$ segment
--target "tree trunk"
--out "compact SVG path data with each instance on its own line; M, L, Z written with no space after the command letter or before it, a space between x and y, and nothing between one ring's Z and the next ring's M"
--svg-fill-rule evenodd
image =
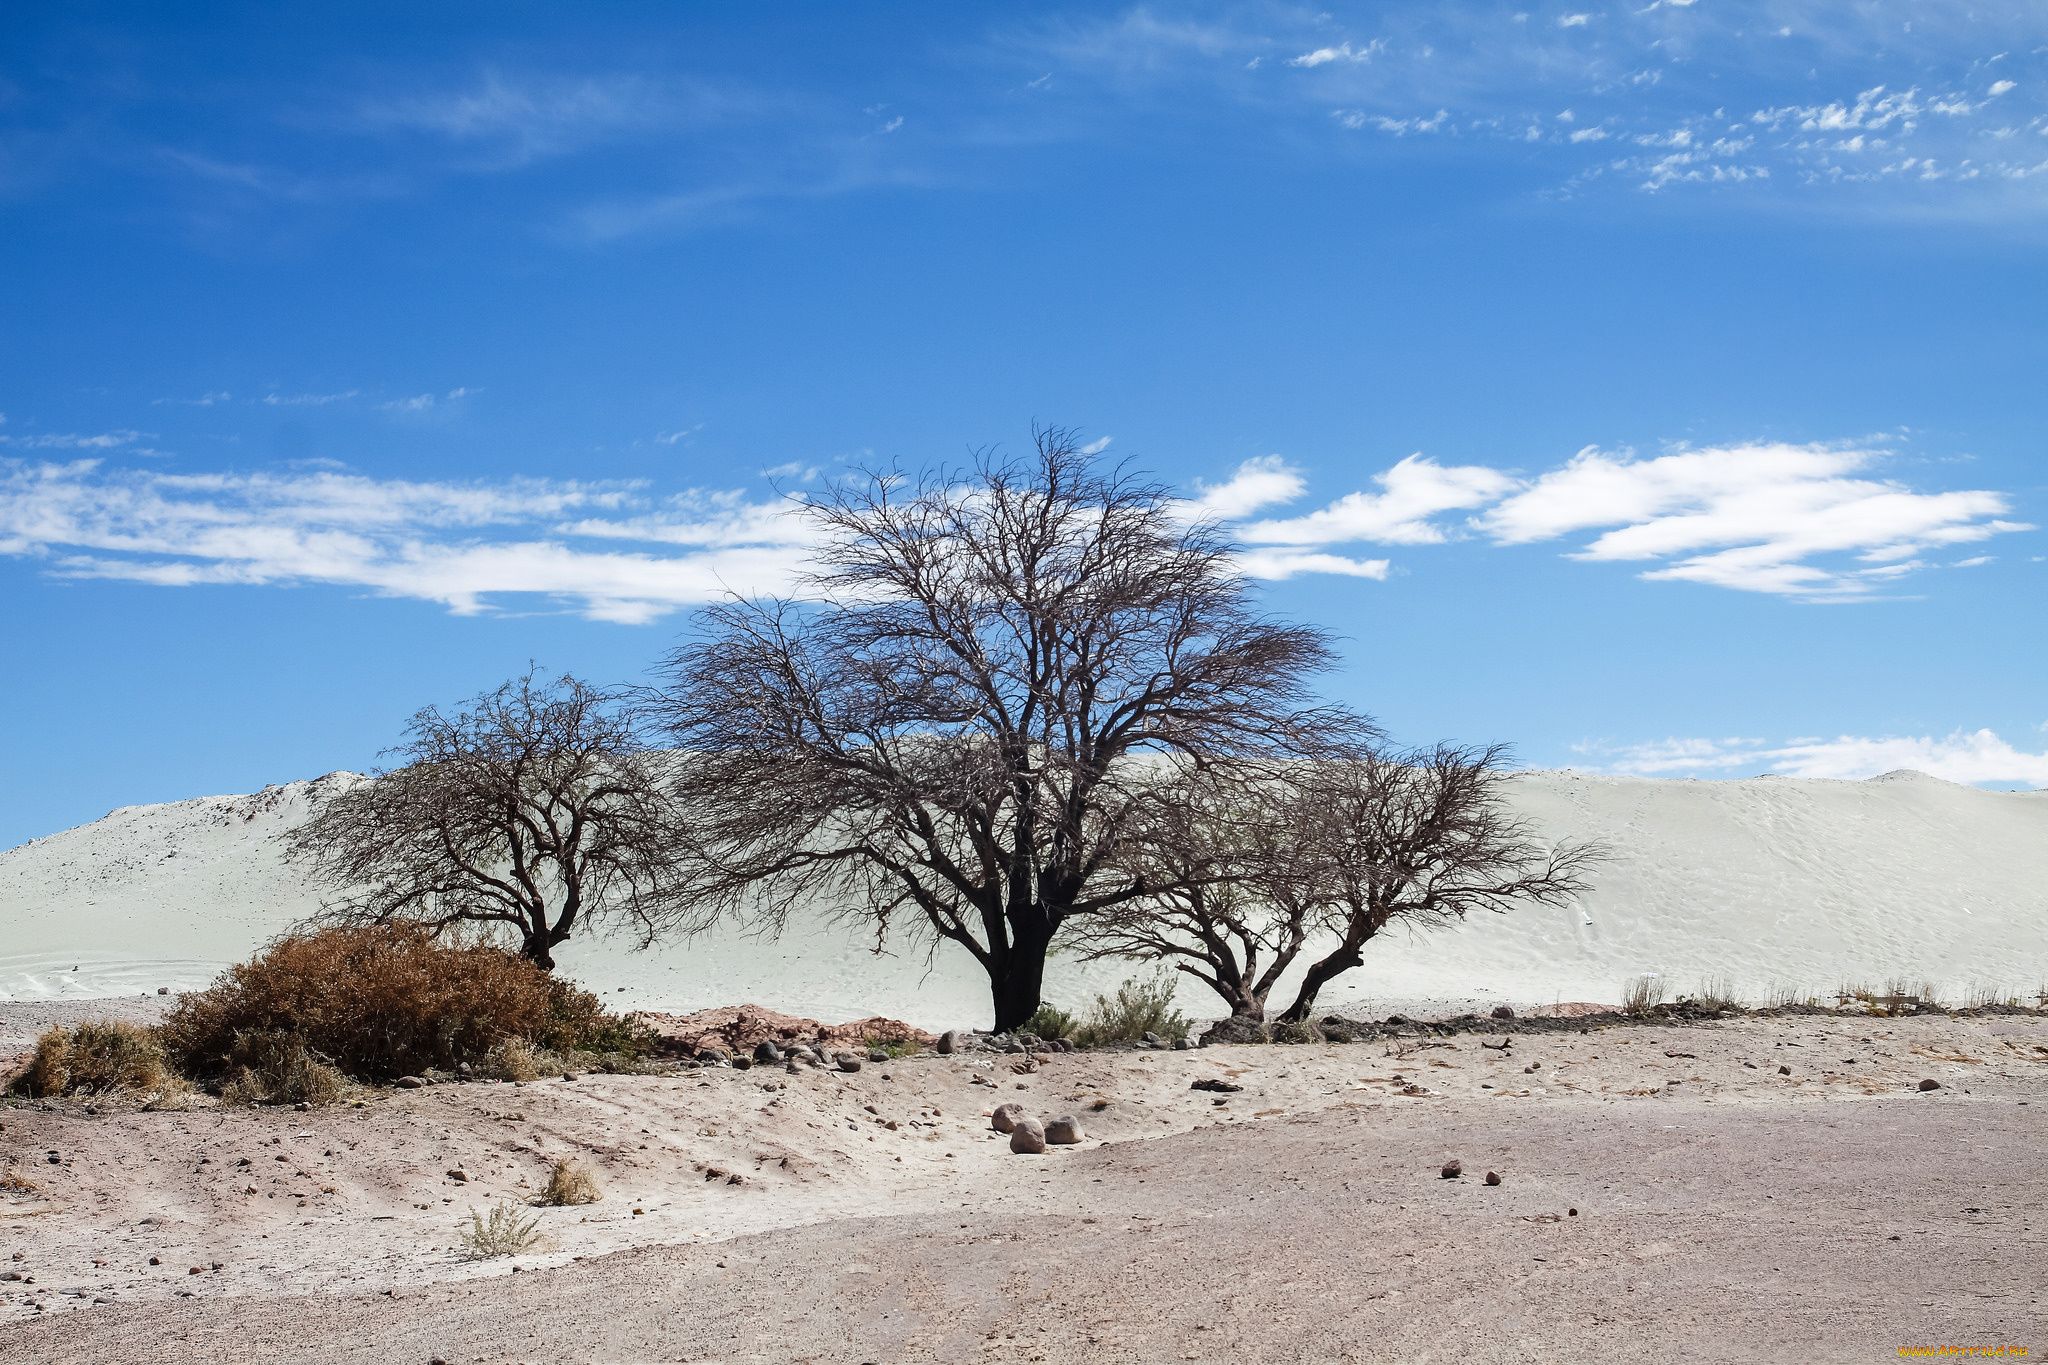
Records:
M1018 923L1013 919L1009 926L1010 942L1008 949L990 966L995 1032L1009 1032L1021 1029L1036 1012L1040 1005L1045 961L1052 937L1052 928L1042 923L1043 913L1031 916L1034 922Z
M1344 944L1309 967L1296 999L1281 1019L1286 1022L1305 1022L1314 1006L1316 997L1321 988L1337 976L1361 964L1362 958L1359 948Z

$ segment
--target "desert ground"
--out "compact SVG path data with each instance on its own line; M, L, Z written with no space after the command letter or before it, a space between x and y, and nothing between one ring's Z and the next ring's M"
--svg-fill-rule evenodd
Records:
M1406 1038L1359 1043L1058 1054L1022 1075L1013 1056L919 1054L845 1073L807 1066L434 1086L310 1112L199 1107L186 1112L20 1101L0 1112L0 1159L42 1186L0 1204L1 1361L701 1362L1244 1361L1876 1360L1919 1345L2047 1345L2048 1018L1803 1015L1537 1035ZM463 1260L456 1223L470 1208L529 1198L555 1159L573 1154L597 1167L606 1196L591 1206L535 1209L544 1243L509 1259ZM985 1115L1001 1102L1082 1119L1084 1143L1016 1156ZM72 1004L0 1007L17 1040ZM1205 1078L1242 1087L1222 1094L1189 1088Z

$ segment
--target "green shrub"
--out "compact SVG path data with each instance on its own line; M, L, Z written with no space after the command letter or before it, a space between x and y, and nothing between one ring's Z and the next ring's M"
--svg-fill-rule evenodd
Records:
M1042 1003L1021 1031L1029 1033L1048 1041L1067 1037L1072 1034L1076 1023L1074 1016L1050 1003Z
M1127 979L1118 988L1114 998L1098 995L1085 1021L1072 1034L1083 1047L1139 1039L1149 1031L1169 1040L1186 1037L1190 1022L1172 1006L1177 975L1171 968L1161 971L1148 981Z
M501 1203L493 1206L487 1218L472 1207L470 1211L470 1227L462 1229L460 1236L466 1253L473 1260L516 1254L539 1241L538 1218L524 1219L513 1205Z

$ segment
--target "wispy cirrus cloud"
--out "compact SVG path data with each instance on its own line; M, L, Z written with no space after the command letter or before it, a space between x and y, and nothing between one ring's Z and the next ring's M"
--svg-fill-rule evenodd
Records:
M179 475L111 469L89 458L64 464L0 462L0 553L37 558L60 577L116 579L169 586L331 584L438 602L461 614L494 610L505 598L538 594L594 619L637 624L713 598L732 585L767 592L788 587L802 562L806 528L777 505L753 503L738 494L690 493L660 499L638 484L529 480L466 484L381 480L340 472Z
M1595 771L1640 775L1727 775L1734 771L1792 777L1855 780L1907 769L1963 784L2022 784L2038 788L2048 787L2048 754L2021 750L1987 728L1969 732L1958 729L1947 735L1799 738L1773 745L1755 738L1673 738L1635 745L1581 744L1573 749L1598 761Z

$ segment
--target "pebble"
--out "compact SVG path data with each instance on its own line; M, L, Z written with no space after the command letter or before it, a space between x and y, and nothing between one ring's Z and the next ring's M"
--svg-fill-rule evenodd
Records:
M754 1057L756 1061L771 1063L782 1060L782 1053L773 1040L764 1039L754 1048Z
M1462 1163L1458 1160L1453 1160L1443 1165L1440 1172L1440 1179L1456 1179L1462 1175Z
M958 1050L959 1036L957 1030L949 1030L941 1034L935 1050L941 1055L954 1055Z
M862 1059L849 1053L839 1053L835 1059L838 1067L842 1072L854 1073L860 1071L862 1066Z
M1484 1184L1488 1186L1499 1186L1502 1182L1502 1178L1497 1172L1489 1171L1485 1174Z
M1045 1128L1038 1120L1026 1117L1018 1120L1011 1131L1010 1148L1013 1153L1024 1154L1038 1154L1046 1151L1047 1135Z
M1048 1120L1044 1126L1044 1139L1047 1143L1059 1145L1078 1144L1084 1140L1085 1134L1078 1118L1072 1115L1062 1115Z
M1940 1082L1931 1078L1920 1080L1917 1088L1922 1092L1936 1090L1942 1088Z
M994 1108L991 1117L991 1127L998 1132L1012 1132L1019 1121L1026 1118L1026 1111L1023 1106L1015 1103L1005 1103Z
M1490 1017L1498 1019L1512 1019L1516 1017L1515 1013L1509 1006L1500 1005L1493 1008Z
M423 1078L408 1075L398 1078L394 1083L395 1087L401 1089L415 1089L422 1088L427 1084Z
M1782 1065L1777 1069L1777 1074L1787 1076L1792 1075L1790 1065Z
M886 1063L889 1059L888 1052L878 1049L867 1052L867 1060L874 1063Z

